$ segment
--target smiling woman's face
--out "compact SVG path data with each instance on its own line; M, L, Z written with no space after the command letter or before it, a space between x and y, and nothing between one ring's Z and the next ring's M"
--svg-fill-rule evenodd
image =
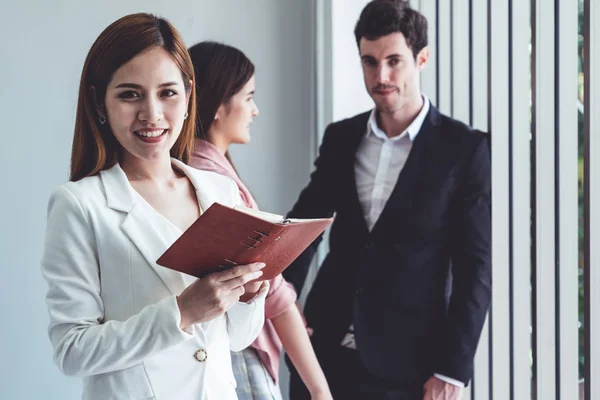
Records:
M188 97L186 93L181 71L169 53L161 47L154 47L139 54L117 70L108 85L105 100L105 104L107 120L115 137L123 148L122 162L132 157L153 162L170 156L170 150L177 140L182 128L187 109Z

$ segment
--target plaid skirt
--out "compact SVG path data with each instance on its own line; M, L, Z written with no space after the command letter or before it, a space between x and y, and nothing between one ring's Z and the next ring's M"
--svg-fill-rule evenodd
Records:
M236 392L239 400L282 400L282 396L279 388L275 383L260 359L256 350L250 347L240 352L231 352L233 370L237 384Z

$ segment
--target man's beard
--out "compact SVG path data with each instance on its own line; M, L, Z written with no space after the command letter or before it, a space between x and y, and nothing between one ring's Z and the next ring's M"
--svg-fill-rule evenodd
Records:
M399 95L398 95L395 100L396 101L390 102L375 102L376 108L379 112L386 113L393 113L398 110L402 108L406 103L406 99L405 99Z

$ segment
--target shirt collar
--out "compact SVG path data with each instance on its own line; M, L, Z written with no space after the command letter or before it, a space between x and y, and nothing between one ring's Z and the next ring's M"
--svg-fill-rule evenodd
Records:
M422 93L423 105L419 113L412 122L402 134L392 138L389 138L385 132L377 126L376 111L375 107L371 112L367 126L367 136L373 134L378 137L385 140L398 140L407 133L408 133L411 142L414 141L422 126L430 107L430 100Z

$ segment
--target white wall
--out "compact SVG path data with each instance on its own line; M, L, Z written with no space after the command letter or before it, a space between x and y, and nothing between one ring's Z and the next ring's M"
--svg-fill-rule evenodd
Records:
M253 126L253 139L250 145L233 149L232 154L242 175L264 209L280 212L287 211L308 179L313 155L314 116L313 93L313 1L247 0L143 0L94 2L77 0L49 1L29 0L25 2L1 1L0 48L0 120L2 143L0 147L0 177L3 187L0 199L0 263L3 273L0 282L0 323L0 399L80 399L80 379L64 377L53 364L50 344L46 334L47 316L44 298L47 287L40 274L40 263L45 225L46 206L50 190L67 179L78 83L85 56L96 37L109 23L126 14L141 11L153 12L168 18L182 33L188 45L207 39L221 40L242 48L256 64L257 92L256 99L262 113Z
M333 90L332 100L333 108L333 120L335 121L353 116L373 108L374 105L365 88L358 49L354 35L354 28L362 10L369 1L365 0L331 0L332 13L332 46L333 54L332 58Z

